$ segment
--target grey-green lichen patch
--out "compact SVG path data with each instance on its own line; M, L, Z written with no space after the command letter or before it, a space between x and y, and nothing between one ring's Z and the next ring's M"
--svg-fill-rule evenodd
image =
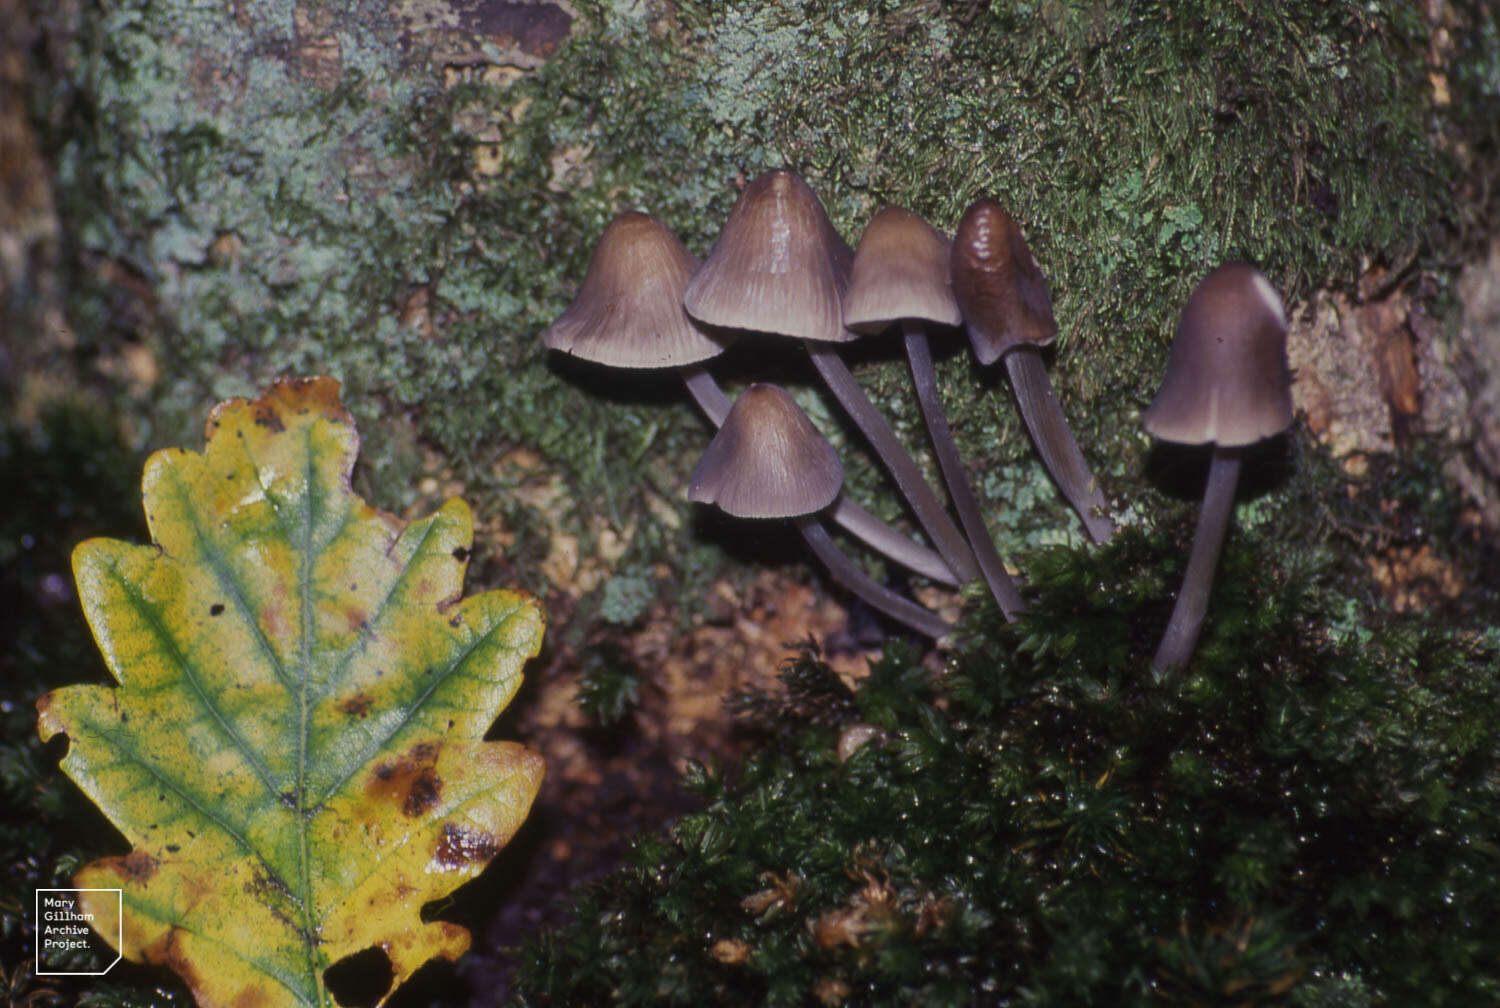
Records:
M255 0L216 6L181 0L136 0L77 13L72 81L92 110L59 143L60 195L68 225L89 257L122 263L149 286L164 380L149 404L161 444L198 423L211 391L245 391L284 371L329 373L343 380L375 468L399 478L414 437L478 473L506 444L535 448L570 475L572 525L603 512L620 529L678 493L707 433L670 381L611 376L548 360L538 335L568 302L604 223L627 206L654 210L704 255L744 179L784 164L806 174L851 242L878 203L901 203L947 228L976 195L995 194L1016 212L1052 282L1062 332L1051 370L1086 453L1118 497L1132 497L1145 443L1132 427L1155 382L1176 308L1205 269L1224 256L1253 258L1295 299L1320 280L1350 276L1359 256L1401 252L1427 235L1447 209L1456 168L1427 141L1426 120L1469 117L1496 60L1494 44L1466 49L1450 107L1434 108L1422 59L1425 25L1414 8L1347 2L1143 4L859 2L576 2L570 40L519 79L499 63L521 64L514 37L483 30L519 5L474 3L464 19L422 20L416 5ZM1002 377L984 376L959 352L938 362L958 435L1002 535L1030 545L1077 531L1035 466ZM878 357L857 370L926 463L921 427L902 366ZM672 557L691 572L705 566L687 531L651 517L638 523L626 563ZM851 460L851 486L863 501L893 518L901 511L872 462ZM109 302L81 297L74 312L85 339L107 338ZM743 355L725 380L757 379ZM858 442L836 426L832 432L852 454Z

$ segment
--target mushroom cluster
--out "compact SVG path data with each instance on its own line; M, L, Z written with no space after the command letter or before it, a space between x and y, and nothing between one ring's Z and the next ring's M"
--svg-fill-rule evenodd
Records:
M1066 422L1040 352L1057 334L1047 277L1034 261L1020 226L994 200L979 199L964 212L953 240L917 215L896 207L882 208L867 225L856 252L840 237L815 193L796 173L776 169L747 184L701 266L666 225L645 212L627 211L608 225L573 304L544 334L548 348L612 368L675 368L717 432L693 474L688 497L744 519L790 519L832 576L874 608L932 639L952 629L944 618L869 577L833 540L826 525L831 521L876 552L926 578L951 586L981 578L1006 619L1016 619L1026 606L993 541L946 417L928 343L928 327L965 327L979 365L1003 361L1025 426L1047 470L1095 543L1106 542L1114 532L1109 503ZM1210 275L1186 307L1162 394L1146 414L1147 429L1160 438L1217 443L1213 474L1187 576L1156 666L1175 667L1191 655L1233 497L1239 446L1282 429L1290 422L1281 307L1269 284L1249 266L1230 264ZM931 547L882 522L843 494L843 466L835 450L787 392L771 384L753 383L732 403L706 365L734 340L770 337L801 341L815 370L892 479ZM901 330L915 393L956 520L840 355L840 346L894 327ZM1281 380L1280 393L1214 387L1249 369L1266 388Z

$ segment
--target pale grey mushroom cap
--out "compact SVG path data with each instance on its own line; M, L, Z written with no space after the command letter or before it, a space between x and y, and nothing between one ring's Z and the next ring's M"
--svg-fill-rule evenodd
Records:
M711 253L689 282L683 301L690 316L713 327L751 330L822 342L846 342L856 338L842 324L841 301L854 255L833 226L816 194L796 173L776 169L758 177L745 187L726 221Z
M1286 315L1279 295L1261 273L1248 264L1233 261L1214 270L1197 286L1183 309L1160 391L1141 419L1146 431L1158 439L1183 444L1213 443L1228 447L1249 445L1282 432L1293 422L1291 379L1286 354Z
M974 352L981 365L989 365L1018 345L1046 346L1054 341L1057 331L1047 278L1034 261L1019 225L996 201L983 197L971 204L959 222L952 247L950 279Z
M788 518L814 513L831 505L840 493L844 471L835 450L786 391L772 384L756 383L741 394L693 472L688 495L691 501L715 504L730 515L747 518Z
M676 236L654 216L631 210L611 221L594 250L582 287L570 307L544 332L546 347L607 366L630 368L664 368L685 366L715 357L727 347L727 336L708 333L688 316L682 305L683 292L698 264Z
M963 320L949 282L950 239L916 214L897 207L886 207L877 212L866 227L855 254L849 286L843 301L844 325L859 332L875 332L906 318L956 327Z

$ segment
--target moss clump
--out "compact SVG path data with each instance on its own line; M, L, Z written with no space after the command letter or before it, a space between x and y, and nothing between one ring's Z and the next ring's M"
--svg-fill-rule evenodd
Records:
M581 664L577 702L581 710L596 724L607 725L617 722L632 712L636 705L642 680L641 672L616 644L606 641L591 646L584 652Z
M960 651L939 675L894 646L853 693L808 687L831 677L809 654L789 670L789 695L811 710L789 718L773 701L745 708L778 712L755 725L779 737L733 775L700 769L691 777L705 804L662 837L639 841L626 868L583 894L573 924L532 944L521 979L520 1003L721 1004L1219 1004L1477 1004L1500 997L1500 913L1489 895L1500 882L1493 827L1500 818L1500 636L1491 629L1447 629L1362 608L1363 635L1329 636L1328 555L1279 551L1257 530L1231 540L1203 644L1185 677L1157 681L1147 666L1171 593L1155 562L1179 530L1153 532L1128 529L1097 555L1056 548L1027 558L1037 595L1033 614L1012 627L988 617L968 624ZM852 724L876 733L849 755Z

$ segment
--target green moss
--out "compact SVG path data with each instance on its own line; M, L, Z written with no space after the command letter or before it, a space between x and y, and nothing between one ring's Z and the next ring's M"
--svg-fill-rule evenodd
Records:
M1500 918L1487 895L1500 880L1492 827L1500 813L1500 741L1489 728L1500 713L1500 636L1480 622L1448 629L1360 606L1361 641L1327 636L1333 556L1274 547L1272 530L1239 533L1229 544L1199 656L1185 676L1158 679L1148 660L1166 616L1171 576L1158 561L1179 533L1171 523L1149 533L1129 528L1101 552L1052 548L1026 557L1037 599L1031 615L1011 627L990 616L968 623L957 655L936 678L907 648L893 646L851 697L810 654L786 671L787 700L740 704L776 740L734 773L700 770L689 776L705 804L659 839L641 839L624 870L583 893L573 923L534 942L523 959L519 1003L804 1004L828 990L859 1004L1473 1004L1500 995ZM834 744L855 723L880 731L841 762Z
M591 720L601 725L607 725L621 720L636 706L642 673L614 643L604 642L593 645L583 653L579 678L578 705Z

